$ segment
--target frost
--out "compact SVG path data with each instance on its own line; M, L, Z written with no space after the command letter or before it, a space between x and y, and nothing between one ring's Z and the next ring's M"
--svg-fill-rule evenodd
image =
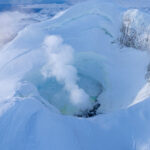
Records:
M9 43L4 46L0 52L0 149L3 150L61 150L100 150L98 149L108 150L112 149L119 150L149 149L150 129L149 125L150 123L150 88L149 77L150 71L149 66L150 62L149 53L149 40L146 40L149 35L149 14L140 9L131 9L131 4L131 0L124 1L127 5L124 7L121 2L107 0L90 0L83 3L79 3L62 12L51 19L51 17L29 25L16 32L17 34ZM118 39L120 27L122 30L120 43L114 42ZM139 5L138 1L133 0L132 4ZM15 25L20 23L20 18ZM122 49L119 48L122 43ZM88 104L90 102L90 109Z
M143 13L136 9L131 9L126 11L123 16L123 21L121 29L121 36L120 41L121 45L124 45L128 47L132 47L138 49L145 50L149 50L150 48L150 27L149 23L150 17L146 14Z

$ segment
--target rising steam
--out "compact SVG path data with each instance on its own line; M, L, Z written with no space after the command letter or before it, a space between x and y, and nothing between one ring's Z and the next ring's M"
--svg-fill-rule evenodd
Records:
M64 84L64 88L69 94L70 100L72 104L76 106L80 109L85 109L89 107L90 106L89 97L85 92L85 91L78 86L77 83L78 78L76 69L73 65L73 55L74 51L72 47L68 45L63 43L63 39L61 37L53 35L46 37L44 41L44 48L46 52L47 57L47 61L46 65L42 68L42 73L45 78L55 77L57 81Z

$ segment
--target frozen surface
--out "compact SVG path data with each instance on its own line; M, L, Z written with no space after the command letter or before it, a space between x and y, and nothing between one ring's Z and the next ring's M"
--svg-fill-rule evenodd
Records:
M130 9L131 5L130 1L127 1L125 6L120 2L115 2L100 0L92 0L77 4L49 19L47 18L39 22L30 24L20 31L15 38L3 47L0 52L0 145L0 149L5 150L39 150L57 149L72 150L97 150L101 149L106 150L112 149L119 150L150 150L149 139L150 107L149 60L149 47L142 42L148 34L149 30L149 14L141 9L134 8ZM97 112L101 114L89 119L61 115L64 114L71 115L83 108L87 109L92 106L96 100L102 105ZM138 37L138 42L133 42L134 46L131 44L127 45L126 43L132 36L131 32L125 32L124 38L125 42L119 42L122 35L121 28L125 23L125 29L134 29ZM141 24L146 26L145 33L141 32ZM129 24L125 21L129 19ZM136 6L141 7L135 2ZM77 107L76 102L79 102Z
M2 106L9 107L8 111L4 113L1 117L0 124L0 139L1 143L0 148L5 150L10 149L20 150L21 149L33 149L38 150L45 149L43 150L54 149L71 149L75 150L80 149L92 150L94 148L95 150L104 149L109 149L113 148L117 149L130 150L137 149L141 150L145 148L145 149L149 149L149 119L150 121L149 109L150 101L147 100L129 109L115 112L115 113L105 115L101 115L91 119L80 119L73 117L66 117L58 114L48 107L46 107L38 101L37 102L38 98L29 98L19 99L15 98L13 104L6 103Z

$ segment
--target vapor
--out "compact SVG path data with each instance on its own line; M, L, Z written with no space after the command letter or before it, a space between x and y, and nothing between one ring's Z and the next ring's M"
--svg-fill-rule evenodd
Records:
M89 97L85 91L78 86L77 81L78 80L77 71L75 67L73 65L73 59L74 51L72 47L70 45L64 44L63 39L59 36L52 35L47 37L46 37L44 41L44 47L47 57L47 61L46 65L42 68L42 73L45 78L55 77L57 81L64 84L64 88L69 94L70 100L72 104L76 106L80 109L85 109L89 107L90 106Z

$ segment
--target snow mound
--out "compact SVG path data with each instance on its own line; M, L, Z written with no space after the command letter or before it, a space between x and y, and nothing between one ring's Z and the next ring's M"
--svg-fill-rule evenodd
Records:
M124 45L128 47L132 47L138 49L145 50L149 50L150 48L150 23L149 25L150 20L150 16L147 14L143 13L136 9L130 9L125 12L123 16L123 21L121 29L121 33L122 33L120 40L121 45Z
M140 38L142 37L141 26L138 16L149 17L148 15L133 9L128 10L115 2L106 1L92 0L84 3L80 3L70 8L56 17L34 24L29 25L19 32L17 36L0 51L0 145L0 149L5 150L11 149L18 150L30 149L35 150L43 150L53 149L57 150L64 149L78 150L82 149L91 150L97 150L101 149L106 150L112 149L119 150L149 149L150 114L149 83L146 77L149 72L149 51L145 49L146 45L142 45L146 51L136 50L140 48L132 45L128 46L124 43L125 47L121 48L118 39L120 36L120 30L123 20L124 25L128 24L128 17L132 20L129 25L129 27L136 29L137 33L141 33ZM77 102L83 101L84 107L88 108L87 103L95 108L95 103L100 104L100 107L96 108L95 117L89 118L79 118L72 115L80 109L71 104L77 100ZM131 36L129 31L125 36ZM148 23L145 32L148 32ZM90 113L86 109L84 112ZM137 39L135 38L135 44Z
M6 80L14 78L16 82L21 81L27 81L32 83L37 89L42 97L47 101L55 105L59 104L66 109L65 105L61 103L61 99L66 102L70 100L69 95L64 89L64 83L66 87L66 82L60 83L52 75L50 79L45 79L41 73L42 69L46 63L47 57L44 52L43 43L44 39L49 35L61 35L65 43L72 46L74 50L74 62L73 71L68 71L73 74L68 78L73 78L71 80L76 82L78 89L83 89L82 93L86 92L89 97L101 103L100 113L104 113L128 107L133 101L142 87L146 84L145 76L149 62L149 58L146 52L143 52L132 49L125 48L121 50L116 42L119 35L118 33L121 23L120 19L124 10L118 6L117 8L113 3L94 1L95 2L90 1L76 5L57 18L48 20L43 22L31 25L22 30L17 37L2 50L0 54L0 80ZM62 59L59 60L65 65L66 62ZM54 70L50 67L50 72ZM78 83L77 81L76 77L79 77ZM61 58L61 54L57 56ZM64 69L65 66L60 66ZM55 66L57 66L57 60ZM63 74L63 80L65 79ZM112 10L114 14L112 15ZM7 95L9 95L6 91Z

